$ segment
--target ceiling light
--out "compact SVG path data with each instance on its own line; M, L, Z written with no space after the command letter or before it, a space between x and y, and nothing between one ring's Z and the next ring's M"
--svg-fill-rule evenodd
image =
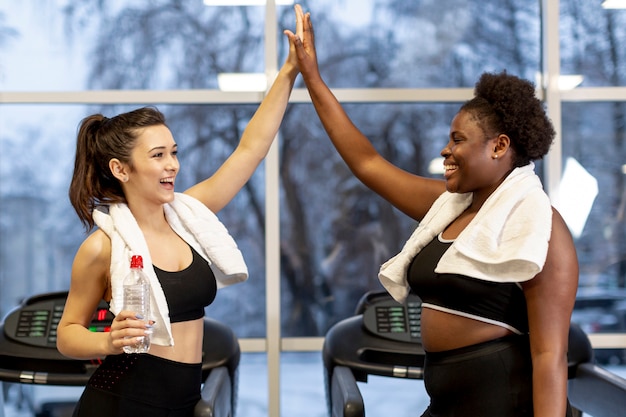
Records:
M263 73L221 73L217 75L219 89L222 91L256 91L254 92L265 91L267 87L267 76Z
M204 4L208 6L262 6L266 5L267 1L265 0L203 0ZM294 0L275 0L275 5L294 5Z
M563 91L566 90L573 90L582 83L584 79L582 75L560 75L558 80L559 90Z
M567 90L571 90L579 86L583 82L584 78L582 75L559 75L558 78L558 88L562 91ZM545 85L542 81L542 74L538 71L535 76L535 85Z
M606 9L626 9L626 0L606 0L602 3L602 7Z

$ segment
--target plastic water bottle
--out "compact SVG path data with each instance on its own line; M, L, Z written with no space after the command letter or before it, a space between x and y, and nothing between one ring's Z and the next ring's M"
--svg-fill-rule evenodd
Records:
M131 257L130 272L123 282L124 305L123 309L135 312L137 314L143 316L144 320L149 320L150 312L150 288L148 279L143 270L143 258L139 255L135 255ZM150 335L148 334L139 338L138 342L132 345L123 347L124 353L147 353L150 347Z

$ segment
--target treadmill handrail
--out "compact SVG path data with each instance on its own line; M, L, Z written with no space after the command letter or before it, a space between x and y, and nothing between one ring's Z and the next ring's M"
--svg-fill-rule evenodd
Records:
M5 369L0 368L0 381L7 382L26 384L57 385L62 386L80 386L85 385L92 372L86 374L68 373L46 372Z
M568 396L573 406L582 411L595 417L623 417L626 410L626 379L619 376L603 368L592 363L582 363L577 366L574 377L568 381Z

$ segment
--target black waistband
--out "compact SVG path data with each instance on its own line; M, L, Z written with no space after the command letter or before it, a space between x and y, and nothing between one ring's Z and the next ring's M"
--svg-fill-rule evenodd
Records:
M170 409L185 408L191 406L197 402L200 397L200 392L202 380L202 363L189 364L170 360L145 353L147 354L124 354L107 356L103 363L98 367L88 382L88 387L156 407Z
M436 363L443 364L469 360L488 355L517 346L529 348L529 340L527 335L512 335L459 348L436 352L425 352L426 359L432 364Z

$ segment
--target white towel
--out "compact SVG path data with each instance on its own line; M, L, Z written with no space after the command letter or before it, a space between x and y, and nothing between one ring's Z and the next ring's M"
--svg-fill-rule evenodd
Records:
M154 270L146 241L134 217L126 204L111 204L106 212L106 207L101 207L93 211L94 222L111 238L111 265L110 269L112 293L110 310L117 315L123 307L123 281L130 270L130 260L132 255L141 255L145 266L144 270L149 279L151 287L151 317L155 322L151 343L170 347L174 344L166 299ZM173 230L209 262L217 280L218 288L244 281L248 278L248 270L242 255L235 242L219 219L202 203L190 196L177 192L172 203L164 205L165 216Z
M530 164L512 171L498 188L493 192L467 227L462 231L442 257L435 269L436 273L458 274L495 282L522 282L531 279L542 270L546 258L552 223L552 208L548 197L543 190L541 182L534 172L534 163ZM444 192L434 203L422 221L405 244L401 252L383 264L379 272L380 281L394 299L403 303L408 293L407 270L412 260L419 251L441 232L471 204L472 193L456 194Z

